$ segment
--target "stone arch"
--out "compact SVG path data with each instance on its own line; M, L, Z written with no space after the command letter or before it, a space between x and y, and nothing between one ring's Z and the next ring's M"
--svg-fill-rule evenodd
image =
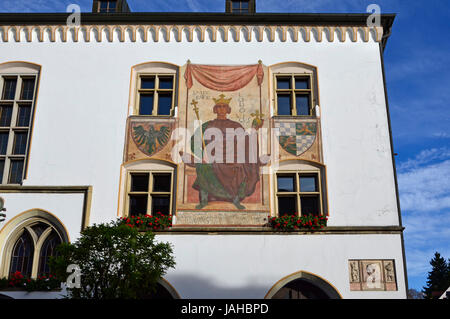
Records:
M342 299L342 296L336 288L324 278L312 273L304 271L298 271L279 280L276 284L271 287L264 298L265 299L338 299Z
M181 299L181 297L177 290L166 280L166 279L162 278L158 281L158 285L159 285L170 295L172 299Z
M136 42L136 28L131 26L128 26L124 27L124 42Z

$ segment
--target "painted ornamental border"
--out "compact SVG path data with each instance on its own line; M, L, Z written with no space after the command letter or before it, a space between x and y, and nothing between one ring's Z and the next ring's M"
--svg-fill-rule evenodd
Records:
M384 37L384 27L352 26L306 26L240 25L84 25L77 27L71 27L64 25L2 25L0 29L0 42L114 42L135 42L140 41L145 42L208 42L215 42L219 41L226 42L262 42L266 41L273 42L277 41L284 42L289 40L293 42L345 42L349 41L354 42L381 42Z

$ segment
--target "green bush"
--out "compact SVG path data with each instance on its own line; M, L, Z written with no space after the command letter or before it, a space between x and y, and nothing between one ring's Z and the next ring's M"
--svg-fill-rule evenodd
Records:
M142 232L136 227L130 227L121 219L117 221L107 224L94 225L83 230L79 239L73 244L62 244L57 248L58 256L51 259L50 264L57 277L65 281L68 275L66 271L68 266L72 264L78 265L81 270L81 284L79 288L68 288L68 298L95 299L111 299L115 298L136 299L146 298L155 292L157 281L164 276L168 269L175 266L172 247L167 243L156 243L152 232Z

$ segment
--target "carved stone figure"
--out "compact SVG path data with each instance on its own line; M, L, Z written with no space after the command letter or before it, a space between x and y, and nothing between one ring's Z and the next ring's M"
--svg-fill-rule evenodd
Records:
M358 282L360 281L359 276L359 271L358 262L355 261L350 263L351 271L351 282Z
M381 287L381 272L380 265L377 263L371 263L366 266L366 272L368 276L366 279L366 282L367 288L372 289L380 289Z
M384 267L385 269L385 274L386 282L393 282L395 281L395 277L393 263L391 262L387 262Z

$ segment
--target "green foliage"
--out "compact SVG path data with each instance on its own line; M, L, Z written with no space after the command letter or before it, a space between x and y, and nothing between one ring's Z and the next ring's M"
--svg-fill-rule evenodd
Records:
M139 232L137 228L127 226L120 220L109 224L94 225L85 229L78 240L73 244L63 244L58 247L58 256L51 259L50 264L58 277L66 279L68 275L66 272L68 265L73 264L78 265L81 270L81 288L68 288L69 298L94 299L112 299L116 298L137 299L149 297L155 290L157 282L169 269L176 265L172 254L172 247L167 243L156 243L152 232Z
M423 287L423 291L426 299L437 299L447 290L450 285L450 263L447 263L445 259L437 252L436 252L433 259L429 262L433 269L428 273L427 282L427 286Z
M288 231L296 230L305 229L315 230L324 228L327 224L328 217L322 216L318 216L308 215L304 216L288 215L284 215L281 217L274 217L268 216L269 226L277 230Z
M46 276L44 275L34 279L29 278L22 275L21 272L17 271L9 278L4 278L0 279L0 290L9 290L13 289L25 290L29 292L36 291L49 291L61 288L61 281L52 275Z

